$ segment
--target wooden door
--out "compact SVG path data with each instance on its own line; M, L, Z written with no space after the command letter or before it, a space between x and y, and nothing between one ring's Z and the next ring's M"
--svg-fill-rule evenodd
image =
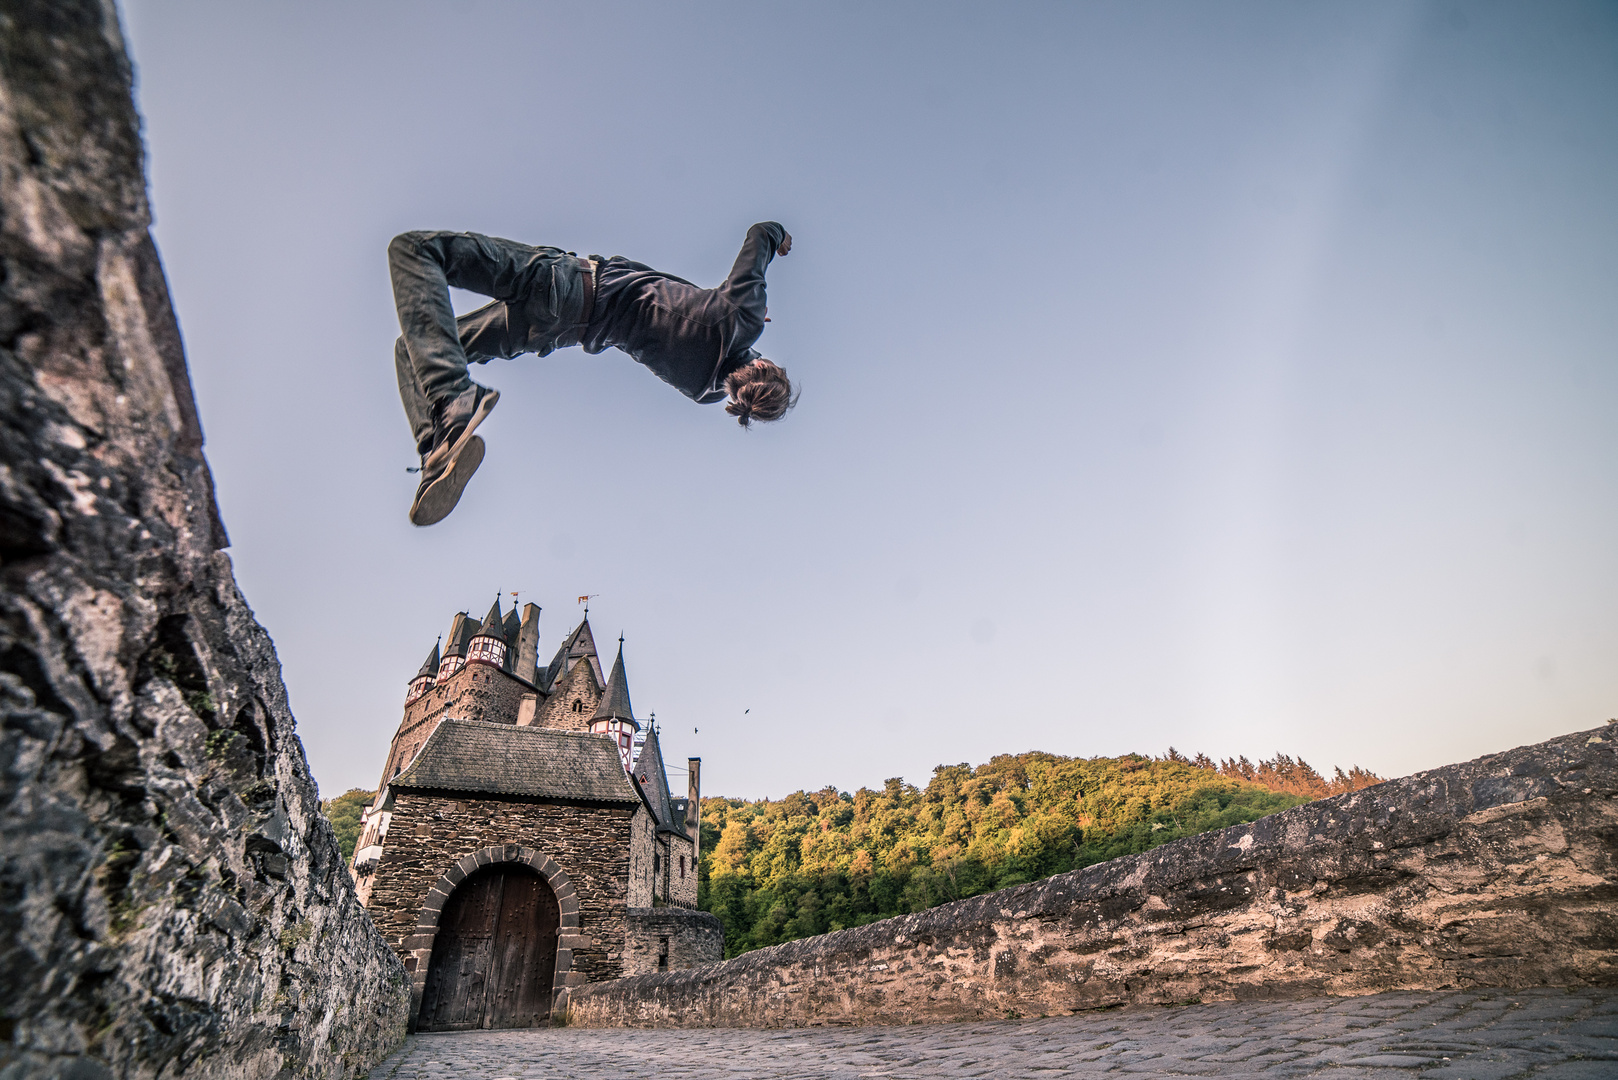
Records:
M532 1026L549 1017L559 921L558 905L548 885L529 867L497 864L466 879L446 901L436 935L417 1026L422 1032Z
M559 908L550 887L535 873L505 875L502 902L495 933L486 1027L532 1027L550 1016L559 922Z

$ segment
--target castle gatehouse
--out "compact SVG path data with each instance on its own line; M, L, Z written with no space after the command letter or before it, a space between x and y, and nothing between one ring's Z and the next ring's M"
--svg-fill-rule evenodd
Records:
M352 864L358 895L403 961L412 981L411 1029L425 1031L534 1026L565 1009L570 987L717 960L723 956L723 933L713 915L696 910L701 759L690 758L686 797L672 797L656 729L633 716L621 641L610 674L604 677L587 616L569 633L546 668L538 666L539 607L502 614L498 598L481 623L460 612L407 689L404 716L391 742L377 797L366 812Z

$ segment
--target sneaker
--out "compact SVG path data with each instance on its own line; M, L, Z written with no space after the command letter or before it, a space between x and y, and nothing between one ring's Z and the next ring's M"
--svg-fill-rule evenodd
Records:
M428 465L432 455L423 458L422 478L409 514L411 522L418 526L429 526L442 520L454 510L467 484L480 465L485 455L485 445L481 437L474 435L463 441L460 453L446 463L441 457L436 470Z
M433 410L434 425L434 446L423 462L424 475L429 471L436 473L446 468L449 462L454 461L499 400L500 393L496 390L473 383L457 397L436 403Z

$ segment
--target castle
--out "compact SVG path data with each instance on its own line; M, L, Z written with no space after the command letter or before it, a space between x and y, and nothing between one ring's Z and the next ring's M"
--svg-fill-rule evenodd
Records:
M724 938L716 917L697 910L700 758L690 758L687 796L672 796L655 725L644 728L632 711L621 640L610 674L604 677L587 615L567 636L546 668L538 666L539 606L502 614L498 597L481 623L460 612L409 685L374 803L367 809L351 865L360 899L401 958L412 981L411 1025L422 1031L531 1026L565 1010L570 988L591 982L719 960Z

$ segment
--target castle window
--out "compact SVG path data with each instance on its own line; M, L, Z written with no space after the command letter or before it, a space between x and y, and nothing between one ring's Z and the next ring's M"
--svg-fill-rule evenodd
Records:
M576 713L582 712L582 700L576 699L572 704L572 711Z
M686 857L681 854L679 862L680 879L684 881L686 868Z

